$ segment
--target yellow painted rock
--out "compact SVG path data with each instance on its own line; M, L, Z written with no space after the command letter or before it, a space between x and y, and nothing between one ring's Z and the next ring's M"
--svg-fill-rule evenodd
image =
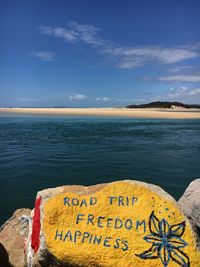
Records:
M182 212L180 207L176 201L164 191L160 188L156 186L136 181L119 181L116 182L87 187L81 186L65 186L53 189L49 189L39 192L37 196L35 212L33 220L33 224L31 246L33 257L38 257L40 261L49 261L56 266L63 266L136 267L144 266L153 267L177 267L181 266L186 267L200 267L200 253L197 248L196 243L196 237L189 222Z

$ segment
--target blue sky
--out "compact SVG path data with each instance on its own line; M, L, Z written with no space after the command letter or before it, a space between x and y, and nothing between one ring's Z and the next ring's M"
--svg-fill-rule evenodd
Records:
M39 107L67 106L71 107L110 106L125 106L129 104L139 104L157 100L174 101L181 101L187 103L200 103L200 0L144 0L120 1L56 0L12 0L2 0L0 11L0 106Z

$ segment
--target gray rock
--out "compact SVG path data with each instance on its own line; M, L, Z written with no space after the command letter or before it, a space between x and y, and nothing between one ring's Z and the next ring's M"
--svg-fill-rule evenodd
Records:
M26 265L26 257L24 249L25 242L28 236L29 228L29 226L27 222L22 220L20 216L30 216L32 210L28 209L19 209L14 212L14 213L12 217L8 220L6 222L0 229L0 266L3 267L9 266L10 267L12 266L17 267L22 267Z
M195 229L200 239L200 179L195 179L197 180L192 181L186 190L183 195L178 202L181 206L183 210L183 211L188 218Z

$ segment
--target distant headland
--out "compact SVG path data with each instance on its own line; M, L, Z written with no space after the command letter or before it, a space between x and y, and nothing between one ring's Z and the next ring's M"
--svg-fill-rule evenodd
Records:
M192 109L190 108L200 109L200 104L186 104L179 102L175 102L159 101L154 101L156 102L151 102L146 104L134 105L128 105L127 108L170 108L174 109L177 108L181 108Z

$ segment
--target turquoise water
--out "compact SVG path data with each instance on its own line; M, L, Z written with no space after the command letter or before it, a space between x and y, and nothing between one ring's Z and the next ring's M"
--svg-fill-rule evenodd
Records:
M46 188L69 184L82 184L87 185L123 179L136 179L160 185L164 189L177 199L181 196L189 182L196 178L200 177L200 120L174 120L115 118L70 117L32 116L16 116L0 115L0 224L10 217L13 211L18 208L25 207L33 208L36 191Z

